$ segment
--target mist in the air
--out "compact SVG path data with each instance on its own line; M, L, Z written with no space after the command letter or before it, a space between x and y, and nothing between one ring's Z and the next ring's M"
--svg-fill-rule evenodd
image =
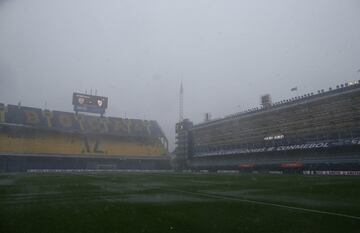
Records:
M179 117L179 92L181 80L184 86L184 115L197 123L202 121L204 112L210 112L216 118L259 105L259 99L262 94L271 94L274 100L291 97L297 93L289 92L292 87L298 87L298 95L349 81L360 79L360 2L356 0L340 1L336 0L294 1L267 0L245 1L227 0L223 1L189 0L174 1L160 0L149 1L139 0L106 1L84 0L71 1L21 0L0 0L0 102L7 104L18 104L55 110L72 111L71 99L73 92L90 92L109 97L109 108L106 115L111 116L157 120L168 138L172 149L175 135L175 125Z

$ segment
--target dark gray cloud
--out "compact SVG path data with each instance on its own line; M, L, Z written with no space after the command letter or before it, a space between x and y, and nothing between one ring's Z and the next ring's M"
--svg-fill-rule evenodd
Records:
M0 5L2 5L10 1L11 0L0 0Z
M205 112L211 112L215 118L258 105L260 95L270 92L275 100L291 96L290 88L299 86L299 94L360 78L360 26L360 2L356 0L309 0L299 1L291 0L257 1L219 0L183 0L179 1L157 0L150 1L116 0L103 1L87 0L70 1L20 0L15 1L0 1L0 102L15 103L21 100L24 105L43 107L46 100L48 108L72 111L71 95L73 91L97 89L99 94L111 97L108 115L155 119L160 122L170 141L174 142L174 125L178 117L178 96L180 80L183 79L185 91L185 116L197 122L201 121Z

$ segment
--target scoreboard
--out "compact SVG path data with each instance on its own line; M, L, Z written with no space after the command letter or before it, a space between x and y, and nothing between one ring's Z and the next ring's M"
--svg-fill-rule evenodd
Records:
M93 113L104 114L108 106L108 99L107 97L97 96L79 93L73 93L73 101L74 111L79 112L86 112Z

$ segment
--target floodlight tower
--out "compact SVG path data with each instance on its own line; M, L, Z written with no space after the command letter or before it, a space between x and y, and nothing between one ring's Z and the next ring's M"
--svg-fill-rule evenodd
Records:
M183 84L181 80L180 90L179 101L179 122L182 122L184 119L183 106L184 108L183 104L184 106L184 95Z

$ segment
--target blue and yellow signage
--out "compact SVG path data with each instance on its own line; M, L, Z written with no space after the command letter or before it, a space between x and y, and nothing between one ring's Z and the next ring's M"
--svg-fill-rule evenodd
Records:
M110 117L99 117L84 115L75 115L74 113L57 111L41 110L42 109L11 105L0 107L0 122L38 127L55 129L68 132L72 132L102 134L127 137L164 137L163 133L156 121L148 121L132 119L126 119Z

